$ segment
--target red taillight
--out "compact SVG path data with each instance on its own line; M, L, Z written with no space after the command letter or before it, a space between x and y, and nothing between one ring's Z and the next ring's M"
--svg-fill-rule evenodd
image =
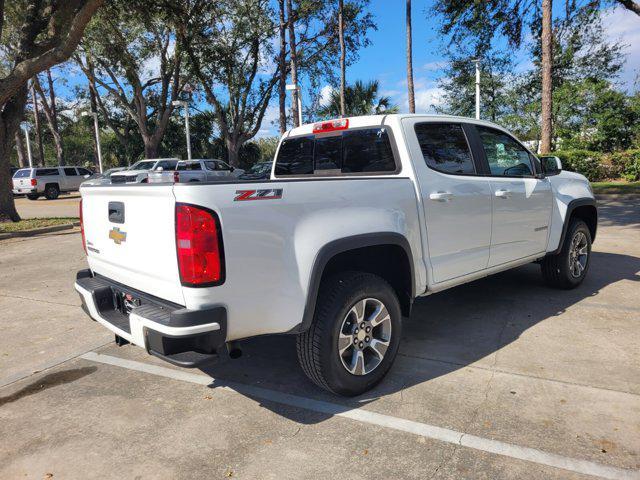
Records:
M331 132L335 131L344 130L348 129L349 123L349 119L338 119L317 123L315 123L313 127L313 132L314 134Z
M85 234L83 220L83 211L82 204L83 206L82 199L81 199L79 203L79 218L81 233L82 243L85 254L87 254L87 250Z
M37 186L37 179L33 178L32 177L30 184L31 182L31 186Z
M181 283L186 286L193 286L197 287L219 285L224 282L224 261L222 239L219 221L217 215L208 209L182 204L176 204L176 246Z
M174 183L179 183L179 173L178 171L174 171L173 175L173 179Z

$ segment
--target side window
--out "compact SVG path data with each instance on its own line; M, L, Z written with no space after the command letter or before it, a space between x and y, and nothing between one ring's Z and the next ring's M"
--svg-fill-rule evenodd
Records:
M216 167L215 162L211 161L205 161L204 163L207 170L215 171L216 169Z
M515 140L504 132L486 127L477 126L477 128L489 166L491 175L496 176L522 177L527 176L533 176L535 171L530 154L526 149Z
M59 170L56 168L46 168L42 169L37 169L35 175L36 176L56 176L60 174Z
M164 170L175 170L177 165L177 162L173 161L161 161L156 165L155 170L156 170L161 167Z
M66 176L76 176L78 175L75 168L71 167L64 167L64 172Z
M229 165L224 162L220 161L217 162L217 170L227 171L231 170L231 167Z
M194 162L188 165L188 167L189 170L195 170L199 171L202 170L201 165L199 162Z
M92 175L92 172L87 169L83 168L77 168L79 175Z
M467 141L461 125L457 124L427 123L417 123L414 129L426 164L432 169L449 174L475 174L476 171Z
M312 174L314 170L313 160L314 144L314 136L307 136L288 139L284 140L281 145L277 156L275 170L275 175L297 175Z

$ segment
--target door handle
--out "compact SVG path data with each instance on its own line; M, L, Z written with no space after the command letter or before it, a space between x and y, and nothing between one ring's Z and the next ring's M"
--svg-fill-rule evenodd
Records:
M510 198L512 194L511 193L509 190L502 189L500 190L495 191L495 196L501 198Z
M430 200L438 201L442 202L445 201L449 201L453 196L453 194L449 192L434 192L436 193L431 193L429 196Z

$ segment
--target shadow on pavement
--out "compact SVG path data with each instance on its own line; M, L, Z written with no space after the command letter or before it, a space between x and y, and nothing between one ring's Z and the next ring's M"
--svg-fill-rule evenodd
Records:
M381 397L430 380L462 368L493 353L514 341L525 331L540 322L561 314L568 308L587 298L595 296L606 286L623 280L640 281L640 258L618 254L594 252L589 274L583 284L575 290L561 291L544 286L538 265L531 264L427 297L416 300L411 317L403 322L403 337L397 362L382 383L364 396L344 399L322 391L306 378L297 364L294 336L270 336L254 338L240 343L244 353L241 358L202 368L205 373L215 378L212 388L230 381L235 389L276 413L304 424L320 422L338 412L320 413L306 411L262 400L253 394L252 388L260 387L332 403L339 409L348 410L360 407ZM402 356L409 365L409 372L399 372L397 365ZM436 360L429 363L421 360Z

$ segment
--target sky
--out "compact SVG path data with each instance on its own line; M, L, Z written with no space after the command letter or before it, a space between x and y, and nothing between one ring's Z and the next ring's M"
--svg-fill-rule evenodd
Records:
M361 50L358 61L347 68L347 82L378 80L381 94L391 97L392 104L397 104L402 112L408 111L406 76L405 33L405 2L401 0L370 0L370 10L379 29L370 32L371 45ZM444 49L443 39L438 34L439 19L431 12L433 0L413 0L412 18L413 22L413 62L417 112L432 113L432 105L442 102L437 80L443 75L444 59L442 53ZM609 8L603 15L603 25L610 41L618 41L626 45L627 61L619 80L622 87L630 92L633 88L635 79L640 72L640 17L622 8ZM261 137L277 135L277 98L274 97L257 136ZM526 69L530 62L524 52L514 52L522 70ZM78 83L87 84L77 71L79 78L71 81L70 85ZM331 88L326 84L321 90L326 96ZM558 9L561 2L555 2ZM303 84L303 89L310 87Z

